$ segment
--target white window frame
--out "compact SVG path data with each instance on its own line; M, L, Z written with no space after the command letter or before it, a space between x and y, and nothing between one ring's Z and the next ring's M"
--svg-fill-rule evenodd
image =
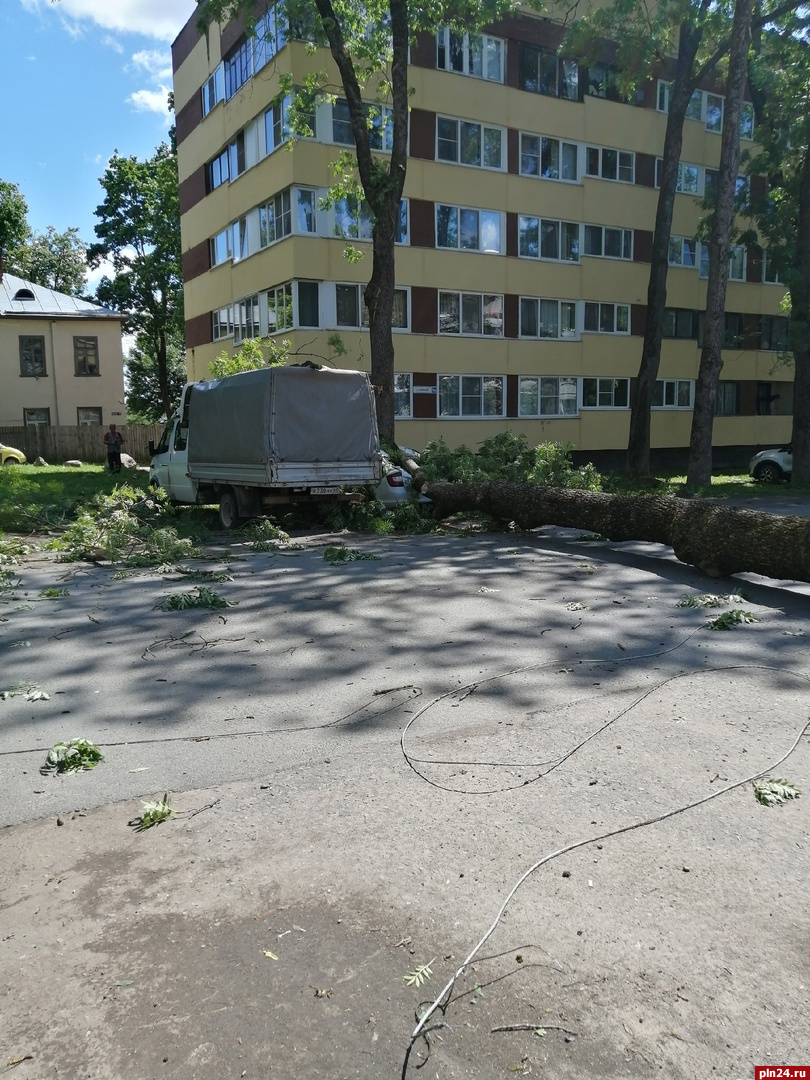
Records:
M263 337L262 316L262 298L264 294L254 294L235 301L233 307L234 322L233 333L233 341L236 346L247 340Z
M214 108L218 104L224 100L224 64L221 62L204 83L201 89L203 118L207 116Z
M394 372L394 407L395 419L409 419L413 418L413 381L411 373ZM398 399L401 403L406 395L407 403L402 407L398 407Z
M442 27L436 35L436 68L440 70L502 84L504 80L506 45L505 39L486 34L460 34L448 27ZM461 39L462 68L454 67L452 63L452 38ZM481 72L474 71L476 51L481 58ZM490 64L491 53L497 53L496 72ZM472 42L480 42L480 47L476 50L474 44L471 52Z
M436 249L479 253L489 255L503 255L504 239L504 225L502 212L441 203L435 203ZM443 210L456 214L456 245L440 243L440 216ZM485 247L484 231L485 225L497 223L497 248ZM465 218L467 222L475 221L476 246L462 243Z
M233 337L234 333L234 326L233 305L229 304L221 308L212 311L212 337L214 341L222 340Z
M695 384L694 380L672 378L656 380L653 398L658 387L662 387L663 404L653 404L651 408L659 410L689 411L693 409L694 401L694 390ZM689 405L677 404L680 393L680 386L688 384L690 391ZM668 397L672 398L671 402L666 402Z
M289 187L278 192L265 203L258 207L259 227L259 248L263 249L276 243L291 235L293 230L293 189Z
M504 171L507 141L505 128L494 125L460 119L443 115L436 115L436 134L435 157L436 162L457 164L469 167L481 168L493 171ZM462 151L467 133L464 129L478 129L479 151L479 161L462 160ZM485 161L486 138L488 132L497 133L499 140L499 160L497 165L490 164ZM454 139L450 139L445 135L440 135L440 127L443 124L456 126ZM444 146L455 146L455 157L441 156L440 149Z
M694 198L702 198L705 192L705 167L694 163L679 162L676 192L688 195ZM686 175L686 170L694 170L695 174L696 187L694 191L684 189L684 179ZM660 177L663 165L663 158L656 158L655 187L660 189Z
M608 303L592 301L583 301L583 334L607 334L617 336L628 336L631 332L631 304L615 303ZM596 318L598 325L597 329L589 328L587 324L588 320L588 315L593 313L593 308L596 308ZM612 311L612 329L605 329L606 316ZM624 319L627 329L618 329L621 311L625 312Z
M504 334L503 320L504 316L504 298L502 294L487 294L457 290L439 290L438 297L438 333L445 335L487 338L494 337L503 338ZM457 302L458 318L458 330L442 329L442 297L455 298ZM482 330L478 331L470 331L462 329L464 320L464 312L465 306L471 307L474 300L479 302L478 320ZM491 322L487 323L486 308L499 300L501 313L499 325L497 318L489 317Z
M264 332L270 335L295 328L295 312L293 282L287 281L268 289L262 295L265 302L265 317L266 325ZM275 314L281 309L284 313L284 320L281 326L276 319L275 324L271 325L270 317L271 309ZM236 334L233 339L236 343ZM281 308L278 306L281 300Z
M576 417L579 412L579 391L578 378L571 376L518 376L518 418L550 418L565 419ZM523 409L524 389L534 383L534 393L537 403L536 410ZM556 409L552 411L543 408L543 401L556 400ZM552 382L556 384L556 393L550 393ZM568 403L567 407L562 403Z
M729 258L729 268L728 281L733 282L747 282L747 249L745 245L736 244L731 246ZM699 254L699 277L706 280L709 275L710 245L701 242ZM739 261L740 272L735 273L735 259Z
M564 300L526 296L520 296L518 311L518 335L521 339L530 340L539 340L574 341L579 339L577 302L573 300ZM556 333L541 333L541 327L550 325L542 320L542 305L556 305ZM527 333L524 327L524 305L537 304L535 321L539 331L535 334Z
M365 285L351 282L334 282L334 326L339 329L348 329L369 330L369 316L364 297ZM358 315L357 322L339 322L337 316L338 309L337 296L338 289L350 289L355 290L355 304ZM405 319L405 326L399 326L392 324L392 333L408 333L411 325L411 303L410 288L396 287L394 292L405 297L404 311ZM322 326L327 327L322 319Z
M633 261L633 230L599 225L585 224L583 228L583 240L582 257L591 257L615 259L626 261ZM600 252L590 252L585 250L587 239L589 235L588 230L598 230L601 234ZM622 255L606 254L609 233L612 241L618 238ZM614 234L619 234L617 238Z
M669 244L668 261L669 266L695 269L698 264L698 243L693 237L671 236Z
M102 406L86 406L84 407L77 407L77 426L99 426L103 424L102 414ZM89 419L87 414L93 413L95 418Z
M630 406L630 378L587 377L583 377L581 381L581 395L580 408L585 411L606 410L614 410L618 409L629 410ZM596 405L585 404L586 383L595 383ZM623 395L624 401L617 404L615 399L618 384L622 384L624 388Z
M457 419L461 420L478 419L500 419L506 415L506 377L502 374L475 374L438 374L437 379L437 416L442 419ZM500 383L500 411L486 411L486 391L485 380L493 380ZM457 384L456 396L458 403L458 412L443 411L443 384L448 385L455 380ZM479 379L478 397L481 411L476 412L464 411L464 401L472 397L470 381ZM464 380L468 380L465 394L465 384Z
M579 144L555 137L522 131L519 134L519 173L523 176L566 183L579 183L581 171L580 164L580 149ZM548 150L553 155L551 144L556 144L557 175L553 175L554 169L553 165L546 166L545 171L543 163ZM570 165L570 159L572 149L574 162L574 176L560 174L566 171L565 156L567 151ZM524 168L524 160L537 160L537 170ZM537 140L537 147L527 148L528 140Z
M518 215L518 254L520 258L525 258L576 264L580 263L582 244L582 228L580 223L540 217L533 215ZM537 256L520 250L521 244L521 233L524 227L524 222L536 222L538 251ZM550 225L557 226L557 244L558 256L542 255L543 241L543 227ZM562 251L563 225L569 230L576 229L576 258L562 258L558 253Z
M587 144L584 149L585 165L585 176L602 179L611 182L635 184L635 153L614 148L598 146ZM610 162L612 153L616 155L616 176L609 175L610 169L608 165L608 175L605 175L606 162ZM594 171L590 166L590 160L593 153L598 154L598 167Z
M380 146L371 145L372 151L387 153L391 153L393 142L393 109L389 106L376 103L363 103L367 121L371 120L369 127L370 141L373 137L375 132L380 135ZM341 118L338 123L348 125L350 141L344 141L335 137L335 114L337 106L345 106L347 113L349 108L347 100L343 98L339 98L331 104L330 142L335 145L351 147L355 147L355 141L351 126L351 119Z

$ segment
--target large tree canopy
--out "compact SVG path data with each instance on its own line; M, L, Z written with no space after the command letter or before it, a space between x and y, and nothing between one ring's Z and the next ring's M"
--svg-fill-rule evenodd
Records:
M102 278L97 291L98 300L125 314L125 329L136 334L141 355L150 358L156 373L161 413L170 416L176 400L175 389L170 373L170 349L173 341L181 341L184 330L178 184L176 150L173 137L170 143L162 143L150 158L144 160L114 154L100 182L107 196L95 212L100 221L95 228L98 241L88 249L88 259L94 267L106 259L112 264L113 275Z
M3 257L4 269L33 283L72 295L81 295L84 290L87 270L86 249L78 234L78 228L69 228L61 234L51 225L44 234L33 233L27 220L28 206L17 185L0 180L0 251Z

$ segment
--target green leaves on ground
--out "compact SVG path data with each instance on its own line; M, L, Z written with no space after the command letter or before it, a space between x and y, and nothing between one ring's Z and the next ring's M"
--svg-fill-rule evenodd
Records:
M769 807L782 804L787 801L797 799L801 794L800 790L783 778L770 779L766 778L753 781L754 794L756 799L762 804Z
M32 702L50 700L50 695L34 683L16 683L10 688L0 691L0 699L7 700L13 697L22 696L27 701Z
M714 630L729 630L738 625L753 623L759 621L752 613L739 609L733 609L724 613L706 624L709 629Z
M68 588L49 587L44 589L39 592L39 596L41 599L54 600L62 598L70 595Z
M171 594L160 605L163 610L169 611L184 610L190 608L205 608L215 610L235 606L235 602L229 601L213 590L204 586L199 586L196 591Z
M419 966L406 974L403 979L408 986L413 986L418 987L422 985L432 977L432 971L431 966L435 961L435 956L429 963Z
M164 793L163 799L156 801L147 801L143 803L141 814L129 823L138 832L144 831L168 819L175 812L168 802L168 794Z
M723 595L705 594L694 596L684 595L676 604L677 607L702 608L707 607L717 608L726 606L731 604L744 602L746 598L741 594L736 593Z
M324 560L333 565L357 561L372 561L379 560L380 556L359 551L361 550L348 548L341 546L329 546L324 551Z
M69 741L56 743L48 753L45 764L40 771L44 774L55 772L59 774L69 772L90 770L105 759L101 751L92 741L80 737Z
M480 483L491 481L503 481L596 491L602 490L602 477L592 464L576 467L571 458L572 444L549 442L531 448L525 436L504 432L482 442L477 453L463 445L452 451L441 439L430 442L420 458L420 469L429 481Z
M88 507L79 513L74 523L68 527L59 539L52 542L60 561L105 561L118 562L130 567L158 566L200 556L200 550L187 538L181 538L174 526L166 523L166 500L160 492L142 493L127 485L121 485L108 494L97 495Z

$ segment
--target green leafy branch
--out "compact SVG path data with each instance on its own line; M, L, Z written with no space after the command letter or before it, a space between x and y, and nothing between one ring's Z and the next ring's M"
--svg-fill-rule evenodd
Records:
M87 739L77 738L66 742L57 742L48 753L45 764L40 770L43 774L82 771L90 770L105 759L97 745Z
M780 805L787 801L799 798L801 793L800 789L793 785L783 778L753 780L755 798L763 805L768 806Z
M436 956L428 963L420 966L407 973L403 979L408 986L412 986L419 987L433 976L431 965L436 961Z

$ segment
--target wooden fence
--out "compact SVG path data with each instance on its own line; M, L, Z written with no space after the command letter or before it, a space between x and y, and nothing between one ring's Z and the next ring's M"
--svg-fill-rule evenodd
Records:
M30 463L40 456L49 464L61 464L68 460L77 459L87 463L106 463L106 450L103 443L103 435L108 427L100 425L62 426L33 425L22 427L0 427L0 441L23 452ZM119 427L123 438L123 451L129 454L140 464L147 464L149 460L148 444L150 439L158 442L164 426L160 425L132 425Z

